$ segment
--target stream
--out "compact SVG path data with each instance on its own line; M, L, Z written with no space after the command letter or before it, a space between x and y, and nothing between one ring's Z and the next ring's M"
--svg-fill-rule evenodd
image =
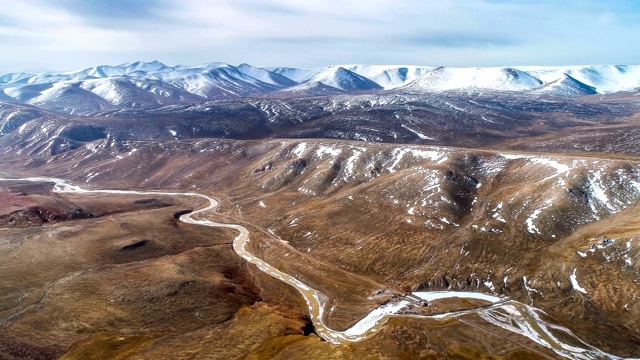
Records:
M545 313L541 310L519 302L484 293L447 291L417 292L410 294L410 298L431 301L452 298L469 298L489 301L489 306L430 315L402 314L413 302L404 297L395 302L389 302L373 310L351 327L343 331L333 330L325 325L325 313L327 298L324 294L290 275L281 271L250 253L245 246L250 242L249 231L242 225L219 223L193 216L216 210L218 203L216 199L202 194L190 192L171 192L120 190L88 190L68 183L62 179L43 177L29 177L14 179L0 178L0 181L22 181L54 183L53 191L61 193L92 193L115 194L180 196L198 197L207 200L209 205L203 208L181 216L180 221L191 224L237 230L238 234L233 241L233 249L241 258L254 265L261 271L297 289L306 301L310 316L318 336L333 344L341 344L365 340L375 335L384 325L389 318L394 316L430 319L435 322L444 319L457 318L466 314L475 313L488 323L524 336L566 358L573 359L623 359L614 355L606 353L580 340L568 329L542 320L540 315ZM573 344L568 344L558 339L551 330L557 333L561 332L573 340Z

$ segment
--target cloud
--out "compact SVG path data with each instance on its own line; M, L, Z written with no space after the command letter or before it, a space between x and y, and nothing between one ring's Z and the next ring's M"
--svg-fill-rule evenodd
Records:
M46 3L57 8L83 16L94 18L139 18L137 19L153 17L160 8L169 4L162 0L139 0L135 1L125 0L93 0L89 1L81 0L50 0Z
M167 21L171 20L163 14L172 8L172 3L167 0L138 0L134 1L126 0L93 0L89 1L81 0L39 0L41 6L51 8L68 14L78 20L93 27L112 28L139 28L156 22Z
M470 33L453 33L436 33L418 34L398 38L402 41L413 46L451 48L491 48L517 45L520 41L510 37L498 35L486 35Z
M246 62L258 65L311 67L342 63L385 63L472 66L534 64L605 63L640 63L640 49L635 46L635 34L640 33L640 6L632 0L619 0L614 3L595 0L569 0L561 2L550 0L448 0L344 0L340 1L318 0L91 0L0 0L0 43L3 47L3 55L0 59L0 72L33 68L72 69L104 64L116 64L128 61L157 59L166 63L200 64L208 61Z
M298 16L308 14L310 13L303 8L294 4L289 4L282 2L272 2L256 0L246 0L242 2L242 6L247 12L256 13L262 16L282 15L293 16Z

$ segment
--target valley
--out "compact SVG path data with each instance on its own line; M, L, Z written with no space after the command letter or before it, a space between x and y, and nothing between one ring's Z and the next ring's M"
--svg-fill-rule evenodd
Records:
M331 67L314 72L221 65L205 69L259 78L279 89L260 92L243 84L244 95L217 98L184 96L171 104L145 101L141 94L116 91L125 102L87 109L84 94L70 100L46 89L47 99L0 102L0 271L0 354L5 358L381 358L553 358L599 359L640 358L640 266L640 160L636 132L640 104L633 86L622 88L614 84L634 84L635 68L489 69L409 68L403 81L378 76L383 69L371 66ZM102 82L165 81L172 73L172 84L186 84L186 78L153 62L81 74L50 77L51 89L102 89ZM584 92L544 92L561 84ZM214 76L200 68L184 69L192 74ZM353 89L334 81L349 76ZM599 84L584 76L597 70Z
M113 190L87 190L68 184L62 180L50 178L29 178L25 179L8 180L12 182L55 182L54 191L65 193L86 193L165 196L183 196L203 198L208 201L209 205L197 211L178 216L181 222L218 228L227 228L237 230L240 234L234 239L233 249L240 256L257 267L263 272L292 286L302 294L308 306L316 334L334 344L363 341L375 335L385 323L387 318L394 315L420 317L415 311L410 315L403 312L415 306L428 306L430 302L439 302L445 299L476 299L488 302L492 305L445 312L440 311L431 316L438 319L462 316L466 314L477 312L486 320L499 326L504 323L504 328L526 336L540 344L547 346L560 355L584 358L614 357L582 343L586 348L565 344L555 338L536 313L538 310L519 303L480 293L459 291L423 292L412 294L400 294L401 299L383 305L372 311L350 328L343 331L337 331L327 328L324 322L324 312L326 308L327 296L301 282L294 276L284 273L252 255L246 248L249 238L249 231L242 225L215 223L208 220L194 219L193 215L215 210L218 204L215 199L195 193L172 193ZM500 319L504 314L492 313L493 307L513 313L516 309L514 320ZM129 251L146 245L149 240L144 240L122 247L122 251ZM554 327L573 337L575 341L582 342L574 336L569 329ZM507 324L515 320L520 328L513 328ZM138 200L135 204L152 203L152 201ZM529 325L518 324L521 318ZM521 332L526 329L533 329L533 333ZM574 284L580 292L586 291ZM377 293L385 292L387 289L380 289ZM575 273L571 283L575 282ZM395 299L398 294L392 294Z

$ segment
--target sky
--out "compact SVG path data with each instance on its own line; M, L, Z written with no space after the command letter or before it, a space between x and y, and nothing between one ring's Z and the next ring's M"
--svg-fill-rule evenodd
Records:
M0 74L23 71L76 70L104 64L117 65L125 62L158 60L168 65L199 65L209 62L224 62L235 65L246 63L257 66L286 66L308 68L337 64L375 64L453 66L465 67L478 66L622 64L640 64L640 48L637 43L640 32L640 1L630 0L316 0L0 0Z

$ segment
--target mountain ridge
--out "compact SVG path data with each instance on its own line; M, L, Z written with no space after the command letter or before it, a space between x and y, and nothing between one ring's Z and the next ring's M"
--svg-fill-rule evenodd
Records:
M71 72L12 73L0 76L0 99L39 106L47 109L72 113L90 113L110 107L120 108L158 106L231 98L309 96L339 94L387 92L412 93L438 93L448 91L460 91L470 93L502 93L515 92L537 96L571 97L633 91L640 89L640 65L530 66L488 67L440 67L397 65L333 65L312 69L302 69L286 67L257 67L245 63L237 66L218 62L207 63L200 66L168 66L158 61L147 62L137 61L114 66L102 65ZM73 97L68 95L73 89Z

